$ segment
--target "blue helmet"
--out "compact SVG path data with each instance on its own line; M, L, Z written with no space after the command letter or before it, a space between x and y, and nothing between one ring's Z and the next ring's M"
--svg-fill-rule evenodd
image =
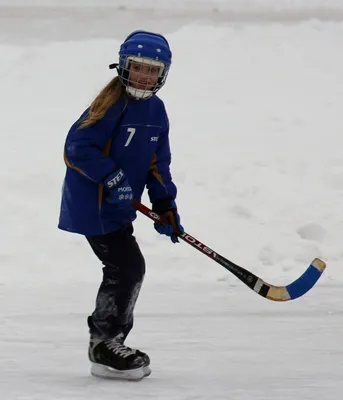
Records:
M146 99L150 97L160 89L164 85L172 60L172 54L168 42L161 34L149 32L141 30L138 30L131 33L125 40L120 47L119 54L119 64L114 64L110 65L110 68L116 68L122 84L126 87L126 91L133 97L141 99ZM131 63L135 63L147 65L151 68L158 69L158 79L156 84L151 88L139 89L135 89L130 86L129 74Z

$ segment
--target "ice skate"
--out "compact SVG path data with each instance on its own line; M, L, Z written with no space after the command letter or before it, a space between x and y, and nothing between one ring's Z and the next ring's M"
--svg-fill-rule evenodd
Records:
M139 351L131 349L118 341L114 339L110 340L93 339L90 340L89 351L89 358L92 363L91 370L91 374L98 377L112 379L118 379L135 381L139 381L151 373L150 367L146 363L149 359L147 355Z

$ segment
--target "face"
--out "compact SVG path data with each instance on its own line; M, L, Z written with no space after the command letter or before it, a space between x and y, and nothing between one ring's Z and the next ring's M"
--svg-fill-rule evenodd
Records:
M144 90L152 90L157 83L160 75L160 67L152 65L145 64L133 61L130 65L129 74L129 85L135 89Z

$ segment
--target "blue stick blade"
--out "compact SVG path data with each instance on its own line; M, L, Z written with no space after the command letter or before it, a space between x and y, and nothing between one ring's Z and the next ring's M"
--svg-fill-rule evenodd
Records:
M291 299L292 300L302 296L310 290L316 283L322 274L326 266L324 262L319 259L315 259L301 277L300 277L295 281L286 287L288 293Z

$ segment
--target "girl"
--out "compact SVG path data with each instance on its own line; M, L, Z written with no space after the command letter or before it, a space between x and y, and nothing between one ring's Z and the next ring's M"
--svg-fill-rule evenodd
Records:
M133 312L145 272L145 262L134 236L132 223L137 215L131 204L133 198L140 200L146 185L153 210L163 216L168 223L161 225L155 224L155 229L161 234L169 236L174 244L178 241L176 236L183 231L175 202L177 190L170 173L171 154L169 144L169 121L162 101L155 94L164 85L171 64L172 56L167 40L160 34L143 31L135 31L126 38L119 51L119 63L110 65L119 74L100 92L91 105L72 126L66 138L64 159L67 167L62 193L59 229L84 235L92 249L103 265L103 278L97 295L95 311L87 318L90 333L89 358L92 364L91 373L97 376L135 380L139 380L150 374L150 360L148 355L138 350L127 347L124 342L133 325Z

